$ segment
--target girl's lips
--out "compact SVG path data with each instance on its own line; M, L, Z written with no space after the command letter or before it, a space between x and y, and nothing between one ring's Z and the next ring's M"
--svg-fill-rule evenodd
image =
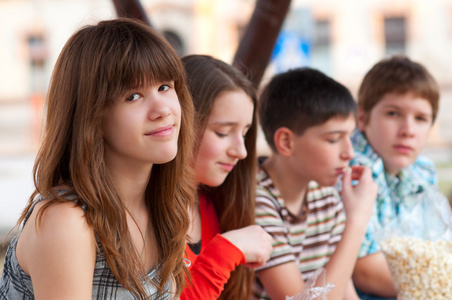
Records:
M414 150L411 147L402 145L395 145L394 148L397 152L404 154L408 154L412 152Z
M219 163L219 164L225 171L230 172L231 172L235 165L233 164Z
M144 134L150 136L163 137L168 136L172 134L174 130L174 125L169 125L157 129L148 133Z

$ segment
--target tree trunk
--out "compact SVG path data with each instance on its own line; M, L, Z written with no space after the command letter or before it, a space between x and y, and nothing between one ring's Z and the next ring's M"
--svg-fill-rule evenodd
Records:
M267 66L270 60L274 46L290 6L291 0L256 0L256 4L255 9L242 40L241 40L232 64L246 74L248 78L252 81L255 87L259 86Z
M113 1L118 17L122 17L133 18L141 20L145 22L150 25L152 25L151 24L139 0L113 0Z
M259 86L267 66L270 60L275 43L284 21L290 6L291 0L256 0L256 5L253 14L238 48L233 61L233 65L241 70L253 83L255 87ZM151 25L151 24L139 0L113 0L118 17L127 17L140 19Z

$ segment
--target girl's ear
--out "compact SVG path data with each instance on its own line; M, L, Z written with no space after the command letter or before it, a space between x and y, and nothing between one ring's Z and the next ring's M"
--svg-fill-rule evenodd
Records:
M368 117L365 113L362 107L358 107L357 120L357 128L362 132L366 131L365 130L366 123L368 122Z
M276 131L274 135L274 140L275 146L279 154L280 154L287 157L287 156L291 156L293 152L293 139L294 133L289 129L285 127L282 127L277 130Z

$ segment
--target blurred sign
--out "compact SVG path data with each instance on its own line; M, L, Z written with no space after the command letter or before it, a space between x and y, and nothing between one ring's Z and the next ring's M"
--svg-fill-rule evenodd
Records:
M286 18L285 22L276 42L271 58L271 62L276 72L279 73L286 71L289 69L309 65L310 60L313 36L313 19L310 10L306 9L297 9L290 12Z

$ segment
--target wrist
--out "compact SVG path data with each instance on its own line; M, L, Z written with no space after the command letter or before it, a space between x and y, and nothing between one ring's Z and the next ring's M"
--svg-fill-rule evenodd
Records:
M345 224L346 230L347 228L351 231L355 232L356 234L363 233L363 235L366 231L369 220L370 219L366 218L355 216L356 217L347 218Z

